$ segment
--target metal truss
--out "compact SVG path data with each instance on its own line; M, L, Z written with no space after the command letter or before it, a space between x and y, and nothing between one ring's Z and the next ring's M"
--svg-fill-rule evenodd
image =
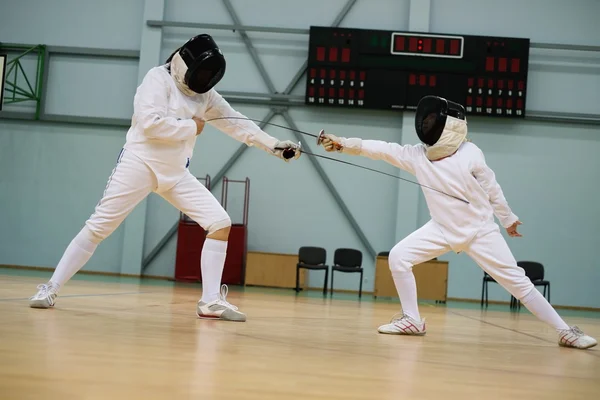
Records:
M7 67L5 83L6 84L5 91L7 94L4 100L4 104L13 104L31 101L35 102L35 109L34 118L39 119L42 108L42 90L44 79L46 52L46 46L42 45L31 46L27 45L11 44L0 44L0 52L20 52L17 56L7 62ZM32 77L33 86L22 65L21 60L28 55L35 55L37 58L37 64L35 77Z

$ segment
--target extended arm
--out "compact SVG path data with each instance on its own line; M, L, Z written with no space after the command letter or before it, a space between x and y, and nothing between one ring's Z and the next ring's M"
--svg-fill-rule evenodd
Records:
M496 180L494 173L485 162L485 158L482 152L478 149L473 165L472 172L479 183L488 195L490 203L493 207L494 213L504 228L509 228L519 219L511 210L500 186Z
M198 131L196 123L191 119L180 120L174 117L168 116L168 86L155 71L151 71L145 77L142 83L138 88L134 100L134 120L143 127L144 134L150 138L171 141L182 141L194 137Z
M325 134L321 143L327 151L336 151L352 155L360 155L375 160L382 160L406 171L412 174L415 174L415 165L419 157L424 152L418 146L404 145L377 140L366 140L358 138L349 138L339 137L329 134Z
M253 122L249 120L242 114L233 109L227 101L218 93L214 90L209 91L209 105L204 118L212 125L229 136L249 146L257 146L268 153L283 158L282 153L283 149L291 148L295 149L299 148L296 144L290 141L281 141L269 135ZM300 151L296 150L294 158L300 157Z

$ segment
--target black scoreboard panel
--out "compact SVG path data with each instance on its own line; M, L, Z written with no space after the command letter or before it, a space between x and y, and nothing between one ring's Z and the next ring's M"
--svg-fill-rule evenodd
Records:
M467 114L489 116L523 118L525 113L529 51L529 39L426 33L322 27L311 27L305 101L309 105L353 108L414 110L422 97L426 95L438 95L465 106Z

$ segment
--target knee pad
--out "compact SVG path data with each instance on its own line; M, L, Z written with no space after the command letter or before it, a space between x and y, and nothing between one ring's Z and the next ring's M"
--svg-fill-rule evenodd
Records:
M532 292L537 292L534 286L529 279L525 275L523 277L517 280L509 279L511 280L506 280L503 286L516 298L525 304L529 301L528 297L536 294Z
M98 245L103 239L92 232L86 224L73 240L80 247L85 250L89 252L93 252Z
M226 218L222 219L211 224L207 227L205 229L207 230L208 234L209 235L214 233L220 230L231 227L231 220L229 216L226 216Z
M408 260L407 253L401 245L397 245L390 251L388 259L389 267L392 272L409 272L412 270L413 264Z
M526 305L539 296L543 295L537 290L535 288L532 284L530 290L520 297L518 296L514 296L518 299L525 305Z
M112 234L116 228L104 226L107 224L98 224L99 226L93 221L88 220L80 233L83 238L93 243L98 244Z

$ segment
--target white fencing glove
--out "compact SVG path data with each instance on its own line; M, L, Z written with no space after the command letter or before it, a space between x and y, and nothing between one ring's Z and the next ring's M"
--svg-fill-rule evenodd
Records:
M320 143L324 148L327 152L331 152L335 151L347 154L354 155L359 155L361 151L362 144L362 140L358 138L350 138L338 137L334 135L330 134L323 134L320 139Z
M288 140L284 141L280 141L261 130L257 130L253 134L251 141L252 145L260 148L270 154L282 159L287 162L292 159L297 159L301 156L300 145Z
M300 157L301 153L301 147L299 143L297 144L291 141L287 140L285 141L278 141L275 145L273 150L273 154L287 162L288 162L292 159L296 160Z

